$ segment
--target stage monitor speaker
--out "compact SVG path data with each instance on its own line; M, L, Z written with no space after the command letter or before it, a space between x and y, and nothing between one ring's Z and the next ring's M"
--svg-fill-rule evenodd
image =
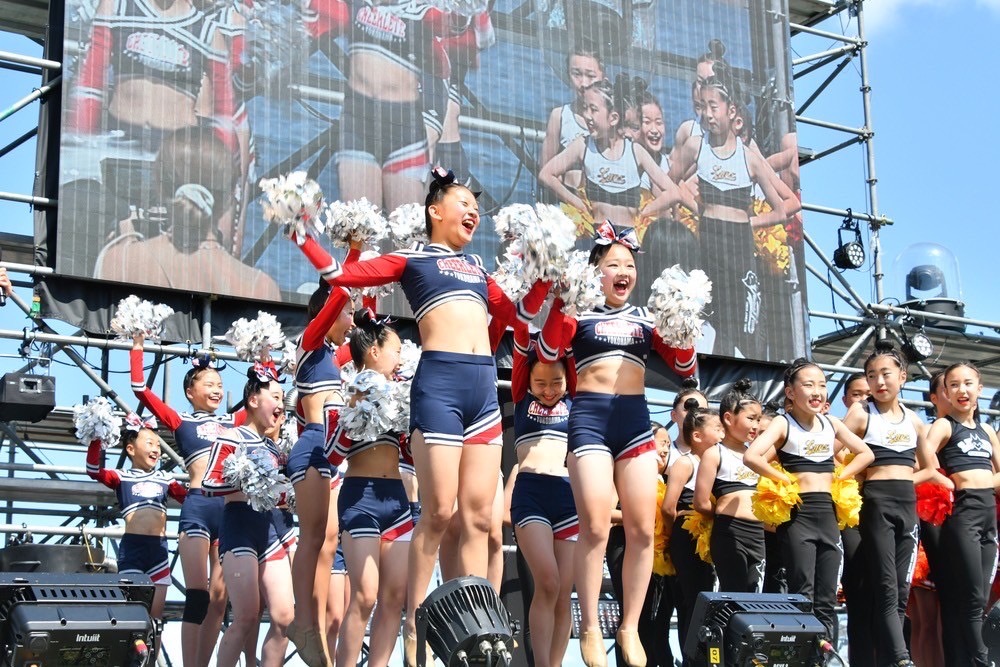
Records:
M55 378L51 376L14 373L6 373L0 379L0 421L17 421L38 422L48 415L55 407Z
M819 642L827 633L825 626L811 613L812 603L806 596L785 594L725 593L703 593L697 597L684 647L685 664L697 667L748 667L754 665L783 665L787 667L812 667L823 664Z
M510 667L512 659L510 652L517 626L503 605L498 595L488 580L474 576L464 576L446 582L430 593L416 611L417 664L425 664L425 647L427 642L436 656L448 667L468 667L472 664L484 664L488 667L503 664Z
M0 667L56 667L74 665L99 665L103 667L142 667L151 663L156 639L156 626L149 613L155 589L148 577L95 574L59 574L43 573L27 575L0 574Z

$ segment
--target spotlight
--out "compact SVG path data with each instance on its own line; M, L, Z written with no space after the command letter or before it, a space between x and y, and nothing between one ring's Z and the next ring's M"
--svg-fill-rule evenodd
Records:
M909 336L903 333L903 343L901 348L909 361L914 362L919 362L928 358L933 354L934 348L932 341L926 333L921 330Z
M811 613L812 605L811 600L801 595L781 594L727 593L702 593L698 595L691 619L687 639L683 648L685 663L697 667L742 667L746 665L785 665L789 667L811 667L822 662L821 643L827 633L825 626Z
M847 215L838 231L838 248L834 251L833 258L834 265L842 270L851 269L858 269L862 267L865 261L865 254L858 221L853 218L851 209L847 208ZM853 232L854 239L844 243L843 236L844 231Z
M511 665L510 651L517 628L489 581L481 577L465 576L445 583L430 594L416 611L417 649L417 664L425 664L425 644L429 643L435 655L448 667L468 667L470 663L500 664Z

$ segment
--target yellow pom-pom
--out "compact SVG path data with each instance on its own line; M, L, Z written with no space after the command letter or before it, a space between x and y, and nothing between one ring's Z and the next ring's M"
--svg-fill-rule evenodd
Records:
M666 493L666 485L661 478L657 481L657 500L654 529L654 550L653 573L662 576L671 576L676 574L676 570L672 562L668 549L668 542L666 532L666 522L660 510Z
M843 531L845 527L856 527L859 522L859 517L862 501L860 494L859 485L856 479L838 479L839 474L843 471L843 466L837 466L831 488L831 494L836 510L839 529Z
M712 560L710 550L710 538L714 520L698 512L693 512L684 518L681 526L693 536L696 542L695 546L695 550L698 556L705 562L711 564Z
M758 481L757 488L752 497L752 511L757 518L767 524L775 526L790 520L792 508L802 502L799 493L799 486L793 475L784 470L776 461L771 466L792 479L791 483L783 484L761 475Z

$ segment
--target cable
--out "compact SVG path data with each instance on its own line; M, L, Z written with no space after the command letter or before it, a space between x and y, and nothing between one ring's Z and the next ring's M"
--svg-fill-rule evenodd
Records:
M843 667L847 667L847 663L843 659L837 652L832 644L827 639L818 639L818 645L821 651L826 655L835 657Z

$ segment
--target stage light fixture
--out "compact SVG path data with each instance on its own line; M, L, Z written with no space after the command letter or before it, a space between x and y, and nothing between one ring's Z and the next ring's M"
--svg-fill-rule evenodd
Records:
M922 330L910 335L903 334L903 342L901 349L910 362L920 362L930 357L934 351L934 346L929 336Z
M803 595L739 593L703 593L698 595L691 619L687 639L683 648L685 663L697 667L743 667L747 665L784 665L788 667L812 667L823 662L821 643L827 634L826 628L812 613L812 602Z
M448 667L469 667L470 663L484 663L488 666L496 664L510 665L512 657L510 652L518 626L510 616L489 581L481 577L467 576L451 580L434 590L416 610L417 664L427 664L425 647L428 642L435 655Z
M858 221L853 218L852 211L848 207L846 216L838 230L838 248L834 251L833 258L834 265L842 270L851 269L860 269L865 263L865 253ZM843 237L844 231L853 233L855 239L845 242Z

